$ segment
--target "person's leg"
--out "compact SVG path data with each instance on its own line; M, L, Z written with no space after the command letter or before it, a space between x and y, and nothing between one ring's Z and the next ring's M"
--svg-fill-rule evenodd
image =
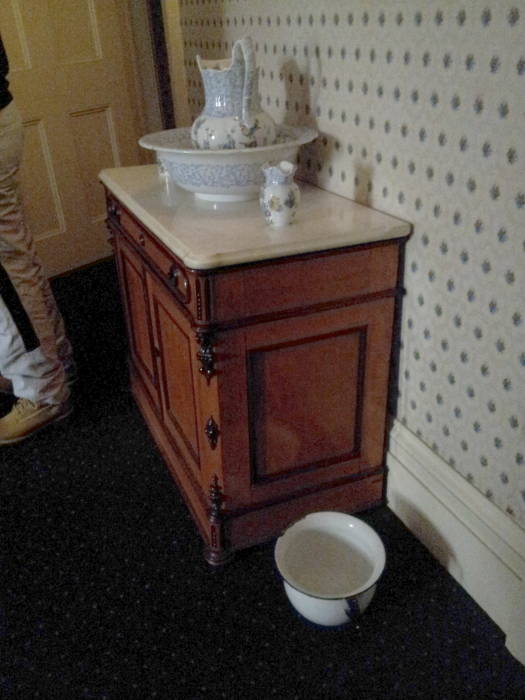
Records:
M0 309L0 372L7 381L11 381L14 394L18 399L11 413L0 420L0 444L17 441L69 411L69 390L66 380L65 364L74 367L70 345L65 334L63 323L36 252L33 240L24 222L17 176L22 152L22 127L17 108L12 104L0 111L0 294L3 300Z
M67 390L63 390L58 396L59 400L54 402L42 401L42 398L55 393L53 389L50 390L49 385L55 383L54 366L44 354L39 345L31 346L26 345L26 341L10 310L6 305L4 298L0 296L0 375L9 380L12 387L12 393L19 398L26 398L37 403L59 403L68 396Z
M4 290L11 283L12 289L22 305L32 327L38 345L50 364L45 392L38 396L39 401L54 403L63 395L65 366L73 364L71 347L65 333L64 325L36 252L32 237L24 221L17 176L22 152L22 126L16 106L12 103L0 112L0 262L9 279L3 285Z
M2 297L0 297L0 372L4 375L13 377L12 384L13 393L18 397L11 411L0 420L0 445L15 443L56 421L66 417L72 411L72 405L69 399L69 388L65 387L62 395L56 396L57 400L53 403L38 401L39 397L48 394L48 383L53 381L50 363L38 345L31 350L26 346L27 338L24 338L24 331L19 328Z

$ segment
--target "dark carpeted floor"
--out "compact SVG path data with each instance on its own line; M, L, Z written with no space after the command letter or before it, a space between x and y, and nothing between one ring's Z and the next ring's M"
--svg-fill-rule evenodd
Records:
M338 630L319 629L305 623L291 609L273 568L273 543L240 553L230 565L214 573L202 559L200 538L129 394L125 358L126 347L113 262L105 262L53 282L75 349L81 377L75 389L76 409L71 418L18 445L1 449L3 574L2 638L4 647L0 689L4 698L95 699L189 699L428 698L525 698L525 669L505 651L503 634L385 507L361 515L381 534L387 550L387 567L374 601L357 625Z

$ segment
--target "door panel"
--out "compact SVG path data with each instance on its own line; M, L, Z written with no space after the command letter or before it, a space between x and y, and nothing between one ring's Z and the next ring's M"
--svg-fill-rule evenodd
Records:
M53 275L110 255L104 223L105 209L103 190L96 177L102 168L136 163L141 160L137 141L143 131L140 104L135 92L133 44L130 37L127 3L116 0L3 0L0 4L0 30L10 61L10 86L21 113L26 135L21 179L27 218L48 274Z

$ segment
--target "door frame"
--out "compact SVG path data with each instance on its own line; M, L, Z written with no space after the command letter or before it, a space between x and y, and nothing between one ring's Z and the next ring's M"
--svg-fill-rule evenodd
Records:
M175 127L175 118L169 65L169 61L161 0L147 0L147 5L150 35L160 108L163 128L170 129Z

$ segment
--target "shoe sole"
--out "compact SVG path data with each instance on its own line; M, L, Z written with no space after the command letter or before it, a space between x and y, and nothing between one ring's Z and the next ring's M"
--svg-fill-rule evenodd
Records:
M0 439L0 445L11 445L20 442L33 436L50 425L58 422L68 417L72 412L74 407L71 403L64 412L54 416L34 429L23 435L21 435L11 439Z

